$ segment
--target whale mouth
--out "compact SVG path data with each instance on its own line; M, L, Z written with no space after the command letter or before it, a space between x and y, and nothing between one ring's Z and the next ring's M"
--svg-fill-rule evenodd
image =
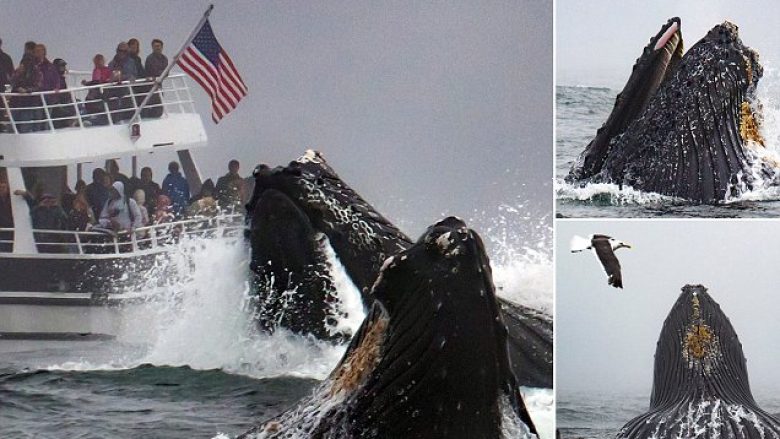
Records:
M261 192L250 213L250 237L253 253L259 256L260 263L264 264L272 260L281 264L291 271L300 271L308 262L310 250L306 243L310 242L316 233L307 215L284 193L275 189L268 189Z
M286 166L271 167L264 165L257 166L254 171L255 187L252 197L247 205L247 211L253 211L265 191L274 190L284 194L307 219L313 229L325 235L355 284L361 289L366 304L371 302L368 291L384 259L411 244L411 240L388 220L374 210L372 206L343 181L319 152L309 150Z
M672 43L675 47L678 43L672 40L680 40L679 35L679 20L676 21L674 21L667 25L667 29L662 31L654 47L654 50L658 50L663 47L666 49L667 43ZM670 54L674 52L674 50L666 50Z
M701 203L717 203L740 195L772 180L776 172L773 165L752 149L765 143L760 134L761 113L755 90L763 71L756 52L743 44L736 25L727 21L716 25L683 55L679 18L673 18L654 36L639 58L623 91L619 94L611 114L573 166L565 181L572 183L609 183Z
M642 105L644 108L660 86L676 68L683 56L684 46L680 26L680 18L673 18L667 23L666 28L663 32L656 36L657 41L654 47L655 57L654 66L651 70L651 76L652 80L648 88L648 92Z
M626 86L620 95L618 99L626 103L622 123L617 124L613 129L621 131L644 111L662 83L672 74L682 58L684 47L681 29L681 20L677 16L669 20L650 41L635 64Z
M576 163L566 180L571 181L591 177L600 171L609 151L611 140L621 134L643 113L661 85L673 72L683 56L683 43L680 18L675 17L668 20L656 35L652 37L635 64L625 86L616 99L615 106L608 119L599 130L596 137L592 140Z
M342 324L348 316L333 277L333 266L327 255L327 238L314 229L307 215L285 194L275 189L265 189L259 196L249 214L251 225L248 233L252 252L250 267L252 274L254 314L256 323L260 329L267 333L273 333L280 327L297 334L313 336L336 343L343 343L352 336L352 330Z
M409 248L387 259L372 289L373 305L338 366L310 397L295 408L256 428L253 432L268 437L285 437L286 432L295 431L304 435L315 431L327 438L334 433L339 437L420 437L433 438L456 437L530 437L536 430L523 402L516 379L509 365L507 335L495 293L489 262L481 238L460 219L449 217L433 225Z

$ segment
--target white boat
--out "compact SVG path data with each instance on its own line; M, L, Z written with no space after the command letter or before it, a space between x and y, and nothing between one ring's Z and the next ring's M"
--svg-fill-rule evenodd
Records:
M243 229L243 214L221 214L215 217L196 218L145 227L130 233L108 234L92 231L33 230L28 203L20 196L11 195L14 228L0 229L0 339L89 339L113 337L122 325L123 305L138 298L142 292L134 290L133 280L143 276L157 257L171 249L172 245L184 236L193 235L209 236L229 234L240 236ZM201 177L189 150L206 146L207 138L202 120L196 111L185 74L171 74L162 83L161 90L131 126L130 119L152 84L142 81L81 86L81 79L90 77L86 72L71 72L68 90L28 94L0 93L0 103L6 116L0 123L0 169L4 168L12 194L17 189L30 190L34 180L43 184L45 192L59 196L68 177L68 169L75 169L79 180L83 164L130 157L135 177L138 158L148 158L150 153L167 150L176 152L192 193L199 193ZM38 112L37 120L15 120L18 110L28 108ZM20 107L18 97L38 102Z

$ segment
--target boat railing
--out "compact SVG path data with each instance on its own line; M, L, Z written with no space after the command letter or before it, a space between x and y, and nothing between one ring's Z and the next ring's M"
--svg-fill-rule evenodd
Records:
M56 129L74 128L83 129L100 126L127 124L147 95L152 94L147 104L141 112L141 119L159 118L172 113L196 113L193 99L184 74L172 74L163 80L158 90L152 93L154 79L92 84L88 82L83 85L75 85L64 90L26 93L0 93L0 132L18 134L34 132L50 132ZM83 72L76 72L72 76L78 79L83 76Z
M178 221L145 226L128 231L113 232L108 230L96 229L85 231L33 229L33 234L39 254L71 254L84 255L105 254L126 256L134 254L155 253L185 237L202 237L239 236L245 228L242 214L221 214L214 216L200 216ZM11 238L14 228L0 228L0 240L0 248L10 248L14 242Z

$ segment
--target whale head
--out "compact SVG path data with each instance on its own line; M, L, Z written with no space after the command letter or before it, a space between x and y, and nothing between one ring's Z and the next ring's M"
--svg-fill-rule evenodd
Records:
M719 397L729 400L754 402L749 385L745 358L737 335L728 318L703 285L686 285L665 321L659 338L655 356L654 383L651 401L652 406L662 405L688 392L695 394L709 388L720 387L723 393Z
M258 437L283 437L291 431L306 434L315 432L323 437L386 438L394 437L441 439L529 437L536 432L524 404L514 375L509 366L507 332L500 314L488 258L480 237L457 218L450 217L431 226L413 246L386 260L372 289L373 307L339 364L308 400L301 401L300 405L250 432Z
M401 231L379 213L339 177L319 152L309 150L299 158L285 166L271 168L265 165L258 165L254 170L255 184L254 192L247 206L251 218L261 215L263 194L272 190L280 197L286 197L305 218L305 222L315 231L326 236L355 284L366 294L385 259L409 245L410 241Z
M683 437L780 438L780 422L757 405L750 390L745 356L734 328L720 307L702 285L686 285L665 320L656 348L653 386L649 411L629 421L616 437L634 439L647 438L670 439Z
M625 88L618 97L613 112L571 170L567 180L605 182L631 186L637 189L704 203L718 202L751 189L759 182L772 176L772 163L763 159L760 106L754 92L763 72L757 53L742 43L736 24L728 22L716 25L681 57L682 39L674 36L679 34L679 19L671 19L650 42L639 59Z

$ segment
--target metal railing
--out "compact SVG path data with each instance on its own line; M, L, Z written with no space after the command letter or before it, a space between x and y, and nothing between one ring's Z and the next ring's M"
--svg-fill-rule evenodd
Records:
M86 255L103 254L128 256L134 254L155 253L185 237L202 237L237 236L242 233L245 227L243 214L221 214L212 217L200 216L178 221L145 226L128 231L112 232L108 230L100 231L82 231L33 229L33 235L39 254L71 254ZM15 228L0 228L0 240L0 249L6 248L8 253L15 240L9 238L14 232Z
M140 79L142 80L93 84L70 87L66 90L25 93L0 93L0 132L18 134L72 128L84 129L97 126L127 124L146 96L151 92L154 80ZM159 118L172 113L196 113L194 103L184 74L172 74L163 80L159 90L153 93L148 104L141 112L141 119ZM92 79L83 72L72 72L71 77L77 80L82 77Z

